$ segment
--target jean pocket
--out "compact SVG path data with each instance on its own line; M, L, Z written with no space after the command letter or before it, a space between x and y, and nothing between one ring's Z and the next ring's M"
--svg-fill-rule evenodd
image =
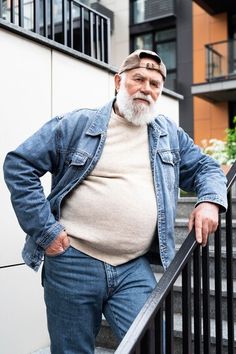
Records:
M47 255L45 252L45 257L54 258L55 258L59 257L63 255L69 250L71 246L69 245L66 249L59 253L54 254L50 255Z

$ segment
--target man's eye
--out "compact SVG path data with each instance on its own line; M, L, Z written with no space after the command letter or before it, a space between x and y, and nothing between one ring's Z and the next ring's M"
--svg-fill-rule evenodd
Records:
M151 85L156 88L159 88L159 83L153 82L152 81Z

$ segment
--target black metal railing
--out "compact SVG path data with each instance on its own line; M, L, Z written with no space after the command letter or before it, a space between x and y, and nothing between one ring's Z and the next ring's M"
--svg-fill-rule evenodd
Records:
M0 18L1 18L20 27L41 35L46 38L62 44L69 48L73 49L105 63L109 63L110 39L110 21L107 17L88 7L76 0L0 0Z
M208 81L223 78L221 79L230 78L236 76L236 40L228 40L226 41L222 41L214 43L208 44L205 46L206 50L206 78Z
M227 345L227 353L232 354L236 352L234 325L235 316L233 303L234 297L233 280L236 276L233 260L232 204L231 191L232 186L236 179L236 161L227 174L228 186L228 199L229 205L225 220L221 220L212 244L202 248L198 245L195 239L195 233L193 229L183 243L169 267L163 275L152 293L115 352L115 354L162 354L164 346L167 354L172 354L176 352L174 338L176 324L174 310L177 301L174 292L174 283L182 277L182 298L181 339L182 353L187 354L208 354L213 352L219 354L223 353L223 345ZM213 249L214 270L211 269L209 254ZM223 271L226 277L227 289L222 289L222 277ZM214 292L210 286L210 273L214 273ZM227 303L225 312L223 308L222 298L223 292ZM227 330L223 336L223 313ZM226 265L224 270L221 261L224 256L226 260ZM213 309L211 301L212 291L215 296ZM212 351L211 345L215 345L216 349ZM216 315L212 320L211 311ZM215 337L215 343L212 343L212 337ZM225 227L221 226L224 222Z

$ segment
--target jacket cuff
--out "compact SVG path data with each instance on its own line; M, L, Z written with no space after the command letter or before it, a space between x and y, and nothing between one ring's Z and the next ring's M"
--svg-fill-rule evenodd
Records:
M219 207L219 212L221 213L225 213L227 210L227 200L220 199L218 195L214 195L210 197L208 196L202 197L198 199L197 204L196 202L195 207L199 204L205 202L214 203L212 204L217 204Z
M45 234L36 241L38 245L39 245L43 248L46 249L60 233L62 231L66 229L61 225L62 224L56 223L49 228Z

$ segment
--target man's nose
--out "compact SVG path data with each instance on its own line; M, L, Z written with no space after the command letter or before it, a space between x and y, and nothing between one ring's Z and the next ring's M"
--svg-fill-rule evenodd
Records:
M140 91L146 95L150 94L151 92L151 87L149 82L147 81L143 82L143 83Z

